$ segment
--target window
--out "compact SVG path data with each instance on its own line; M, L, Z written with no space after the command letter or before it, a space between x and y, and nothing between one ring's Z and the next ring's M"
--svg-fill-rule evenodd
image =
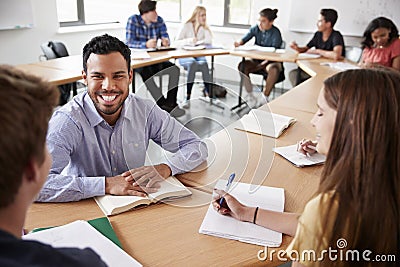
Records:
M204 5L207 9L207 18L208 24L215 26L220 26L239 27L246 28L255 22L254 14L258 14L255 9L255 0L244 1L240 0L158 0L157 9L166 22L184 22L191 16L193 9L196 5ZM82 25L86 25L118 22L125 23L130 15L139 13L137 7L140 0L115 0L111 1L107 0L56 0L58 19L61 27L65 26Z

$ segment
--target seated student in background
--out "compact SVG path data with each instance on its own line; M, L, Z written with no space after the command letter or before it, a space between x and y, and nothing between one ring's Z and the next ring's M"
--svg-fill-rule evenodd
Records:
M0 266L107 266L92 249L64 248L55 248L39 242L21 240L22 231L25 221L26 213L45 181L52 161L45 142L49 119L59 100L59 92L56 87L34 76L22 73L10 66L0 65L0 96L4 99L11 99L1 104L0 122L2 126L0 146L0 260Z
M275 62L266 60L250 59L246 59L243 67L241 62L238 67L239 71L243 71L243 74L246 76L244 80L244 85L248 94L249 101L258 103L261 99L261 104L265 103L265 99L268 97L276 82L284 79L284 73L283 64L280 62ZM270 47L281 48L282 42L282 38L280 30L275 26L273 24L277 16L278 9L265 8L259 12L259 24L252 26L249 31L239 42L235 42L233 46L238 47L246 43L254 37L255 39L255 45L266 47ZM258 99L254 96L251 82L249 76L250 73L261 73L266 72L267 76L263 92L264 98Z
M303 47L299 47L295 41L291 43L290 47L300 53L304 53L305 52L313 54L317 54L323 57L332 59L337 60L343 58L345 55L345 47L343 37L341 33L333 29L338 17L337 11L333 9L321 9L317 24L318 30L314 35L307 45ZM309 75L300 69L295 69L297 70L292 70L289 74L289 78L293 86L295 86L311 77Z
M87 86L87 91L80 94L54 113L49 124L47 142L53 161L48 178L38 197L38 201L74 201L104 194L145 196L146 193L157 192L158 181L173 175L191 170L203 162L207 156L207 146L194 133L186 128L150 100L142 99L128 91L132 80L131 51L125 44L116 38L106 34L94 38L83 47L83 67L82 76ZM144 166L147 148L151 140L173 154L164 163L151 166Z
M219 196L215 196L216 200L224 195L229 209L221 207L217 201L213 201L214 208L224 215L229 215L242 221L252 222L270 229L293 236L293 240L287 251L289 256L295 249L300 255L307 250L313 250L319 258L323 250L328 248L337 249L336 244L339 239L344 238L348 245L343 250L343 255L349 250L357 250L361 253L366 250L372 251L371 258L377 254L398 254L400 243L399 213L400 201L400 73L384 69L358 69L339 73L326 80L318 98L318 110L311 121L317 132L317 151L327 156L316 197L309 201L300 217L296 214L284 212L276 212L243 205L230 195L221 190L215 190ZM355 263L351 261L330 261L326 253L324 262L300 260L301 264L294 262L292 266L315 266L319 264L323 266L349 266ZM364 266L374 266L374 262L357 262ZM396 262L385 262L386 266L396 266ZM305 154L306 148L304 143L302 149Z
M363 35L362 47L363 51L360 66L367 67L382 66L392 68L400 72L400 44L399 33L397 27L390 19L383 17L378 17L370 22Z
M163 19L157 14L156 7L157 1L143 0L138 5L138 7L140 14L132 15L128 20L126 28L126 42L129 47L141 49L148 48L156 48L158 40L161 40L161 45L166 47L170 45L169 35L168 35L166 26ZM178 67L169 61L162 62L134 70L141 76L152 96L158 105L163 109L171 113L172 116L177 117L183 116L186 112L182 109L180 109L177 103L177 95L180 71ZM160 72L169 76L167 99L164 97L161 87L157 86L154 80L154 75Z
M211 44L212 40L212 34L210 29L206 22L206 11L205 7L201 6L197 6L194 10L191 17L187 21L183 26L178 35L176 40L182 40L185 44L194 45L198 42L204 44ZM186 101L183 105L184 108L190 107L190 100L195 74L199 70L202 74L204 82L204 88L203 92L204 96L208 95L210 83L212 82L211 80L210 71L208 67L207 61L205 57L196 57L194 58L182 58L178 59L180 65L181 65L188 71L187 84L187 90Z

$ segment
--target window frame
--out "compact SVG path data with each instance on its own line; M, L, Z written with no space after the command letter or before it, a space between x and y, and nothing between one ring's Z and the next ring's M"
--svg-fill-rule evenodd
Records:
M105 23L86 24L85 20L84 1L86 0L76 0L77 4L77 10L78 20L74 21L63 22L59 22L60 27L81 26L90 25L107 24ZM245 24L229 23L230 7L231 0L224 0L224 16L223 25L212 25L210 26L219 27L226 27L235 28L246 29L250 27L252 25L248 24ZM178 22L182 23L182 1L184 0L179 0L179 15L180 21ZM203 3L201 2L203 1L199 0L199 4ZM111 21L109 22L106 23L116 23Z

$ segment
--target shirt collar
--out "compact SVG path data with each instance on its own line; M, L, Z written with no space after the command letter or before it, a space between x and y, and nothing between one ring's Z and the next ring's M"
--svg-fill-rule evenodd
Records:
M101 117L88 93L85 93L84 97L84 111L86 115L91 126L92 127L94 127L98 125L104 121L104 123L106 123L103 117ZM117 121L117 122L122 118L120 117L125 118L129 120L133 120L133 114L130 114L132 113L127 111L131 108L129 108L129 105L134 105L133 101L134 95L130 94L129 93L127 98L124 102L120 116Z

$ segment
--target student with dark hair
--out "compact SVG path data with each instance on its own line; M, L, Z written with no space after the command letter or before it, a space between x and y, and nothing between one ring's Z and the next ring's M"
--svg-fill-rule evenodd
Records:
M49 119L59 99L59 94L56 87L36 77L21 72L10 66L0 65L0 98L5 99L12 99L12 101L4 101L1 106L0 119L1 128L0 151L0 266L36 266L40 267L47 266L106 266L99 256L91 249L65 248L54 248L48 245L35 241L21 240L22 231L27 211L45 182L52 161L45 142Z
M395 256L395 260L383 262L384 266L398 266L398 259L400 244L400 81L400 73L392 70L383 69L360 69L341 72L325 80L317 101L318 109L311 122L316 129L317 137L316 150L327 156L316 197L308 202L301 215L287 212L277 212L244 205L230 195L220 190L215 190L216 194L213 206L220 214L229 215L239 220L251 222L295 237L286 252L292 257L299 256L298 261L293 262L292 266L377 266L377 262L373 260L376 255ZM225 197L229 209L221 207L218 200L221 196ZM308 142L303 142L300 149L304 154L307 150ZM317 260L308 257L307 251L313 251ZM359 258L353 258L355 250L359 253ZM332 257L328 255L327 250L333 251ZM347 246L340 246L343 239Z
M105 34L93 38L83 47L83 71L82 76L87 86L87 92L83 92L54 113L50 121L47 142L53 161L48 178L38 197L38 201L57 202L73 201L107 194L144 196L148 193L157 192L158 182L172 175L192 170L207 158L207 146L194 133L186 128L150 100L146 100L129 93L129 86L132 80L133 72L130 67L130 48L117 38ZM146 152L151 140L173 154L159 164L145 166Z
M253 102L257 105L265 103L265 102L276 82L284 80L284 69L282 63L265 60L251 59L246 59L243 67L241 62L238 67L239 71L243 71L242 75L245 75L244 81L244 85L248 95L248 101ZM282 42L282 38L280 30L275 26L273 24L277 16L278 9L265 8L259 12L259 23L251 27L248 32L239 42L235 42L233 46L238 47L248 42L254 37L255 39L255 45L266 47L270 47L281 48ZM253 90L249 75L251 73L255 73L262 74L266 79L265 86L263 90L263 98L258 98L253 95Z
M126 44L131 48L143 49L148 48L157 48L157 40L161 40L161 45L166 47L170 45L170 41L166 26L163 19L157 14L156 7L157 1L143 0L138 4L139 13L129 17L126 27ZM174 64L169 61L159 63L136 69L135 71L139 73L145 83L147 88L158 105L175 117L179 117L184 115L185 111L178 106L177 101L177 97L180 69ZM165 98L162 92L162 88L157 85L154 80L154 75L159 73L166 74L169 78L167 98Z
M313 38L309 41L307 45L303 47L299 47L295 41L291 43L290 47L300 53L304 53L305 52L313 54L317 54L324 57L336 60L343 58L345 55L345 47L343 38L342 34L338 31L334 30L334 25L336 24L338 17L337 11L333 9L321 9L319 17L317 23L318 31L314 34ZM311 77L309 75L300 69L296 70L292 70L289 74L289 78L293 87Z
M371 21L364 32L362 44L363 52L360 66L365 67L378 67L382 66L392 68L400 72L400 44L399 33L397 27L390 19L383 17L378 17Z

